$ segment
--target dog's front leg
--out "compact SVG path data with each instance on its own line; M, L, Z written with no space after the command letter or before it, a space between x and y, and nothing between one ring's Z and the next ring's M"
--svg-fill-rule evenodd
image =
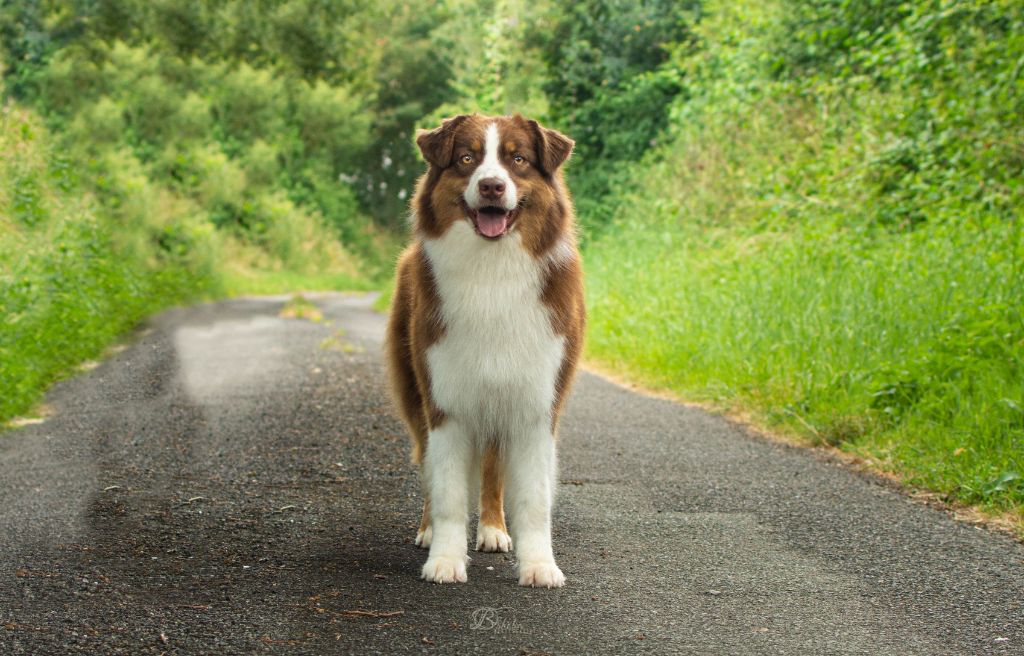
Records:
M432 537L428 559L422 570L421 578L436 583L467 582L467 527L470 492L469 483L474 464L475 449L472 439L465 429L449 418L444 424L430 432L424 459L424 472L430 492L430 512Z
M566 579L554 560L551 538L551 514L557 471L554 440L548 422L511 439L508 444L507 489L513 538L516 545L520 586L553 588L563 586Z

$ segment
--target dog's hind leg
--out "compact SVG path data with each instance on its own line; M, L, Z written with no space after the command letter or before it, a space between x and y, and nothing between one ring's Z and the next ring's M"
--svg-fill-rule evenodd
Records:
M512 547L512 541L506 526L503 504L504 480L504 469L498 444L493 441L488 444L483 455L480 503L480 512L476 544L476 551L493 552L508 552Z

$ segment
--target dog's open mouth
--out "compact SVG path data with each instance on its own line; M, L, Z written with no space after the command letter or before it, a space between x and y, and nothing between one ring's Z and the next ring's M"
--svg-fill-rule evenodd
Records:
M514 219L514 210L510 211L497 206L485 206L475 210L467 207L468 213L474 224L476 231L485 238L495 240L501 237L507 233Z

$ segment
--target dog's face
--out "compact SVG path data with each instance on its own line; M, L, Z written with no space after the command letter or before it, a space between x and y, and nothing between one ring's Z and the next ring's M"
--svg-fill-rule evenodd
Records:
M416 209L419 228L431 237L441 236L455 222L467 221L482 240L497 241L519 231L526 246L538 249L553 234L561 234L569 215L568 201L561 182L560 168L571 152L574 142L561 134L520 116L494 117L461 115L444 121L439 128L418 133L417 143L430 167L418 190Z

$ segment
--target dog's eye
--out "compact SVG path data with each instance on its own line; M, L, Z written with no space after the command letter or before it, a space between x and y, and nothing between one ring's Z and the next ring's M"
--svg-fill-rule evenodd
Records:
M521 155L518 154L514 155L513 160L516 164L521 164L525 162L525 158Z
M469 164L473 162L473 158L470 154L466 154L461 157L461 162L464 164Z

